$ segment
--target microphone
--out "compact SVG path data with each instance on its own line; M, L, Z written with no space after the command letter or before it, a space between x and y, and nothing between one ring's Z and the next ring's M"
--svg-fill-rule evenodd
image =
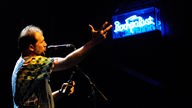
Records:
M71 47L75 49L76 49L75 45L71 44L62 44L58 45L50 45L46 47L49 48L53 48L64 47L71 48Z

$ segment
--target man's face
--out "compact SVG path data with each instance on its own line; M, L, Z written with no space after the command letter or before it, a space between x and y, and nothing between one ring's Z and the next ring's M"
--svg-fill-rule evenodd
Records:
M43 55L44 57L47 45L47 43L45 42L43 34L39 33L41 32L36 32L35 35L35 37L37 41L34 47L36 47L34 49L34 53L37 55Z

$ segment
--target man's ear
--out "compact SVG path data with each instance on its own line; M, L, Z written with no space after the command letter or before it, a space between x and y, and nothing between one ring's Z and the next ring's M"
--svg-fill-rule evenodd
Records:
M29 46L29 50L32 51L34 51L34 45L30 44Z

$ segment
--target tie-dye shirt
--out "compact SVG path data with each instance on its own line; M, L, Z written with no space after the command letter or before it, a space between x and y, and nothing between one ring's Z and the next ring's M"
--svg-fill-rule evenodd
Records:
M12 86L14 102L14 108L21 108L25 107L36 108L54 108L54 102L52 94L52 91L49 82L50 78L50 74L52 70L53 64L54 59L41 56L32 56L34 57L30 57L24 60L24 59L20 57L20 58L16 64L15 68L13 72L12 79Z

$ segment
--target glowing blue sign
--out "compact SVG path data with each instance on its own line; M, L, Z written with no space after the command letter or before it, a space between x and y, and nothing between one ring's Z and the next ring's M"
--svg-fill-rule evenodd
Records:
M116 15L112 17L113 27L112 33L113 37L113 39L125 37L129 36L146 32L148 32L156 30L161 30L161 23L159 14L159 10L157 8L151 7L149 8L147 8L130 12L118 15Z

